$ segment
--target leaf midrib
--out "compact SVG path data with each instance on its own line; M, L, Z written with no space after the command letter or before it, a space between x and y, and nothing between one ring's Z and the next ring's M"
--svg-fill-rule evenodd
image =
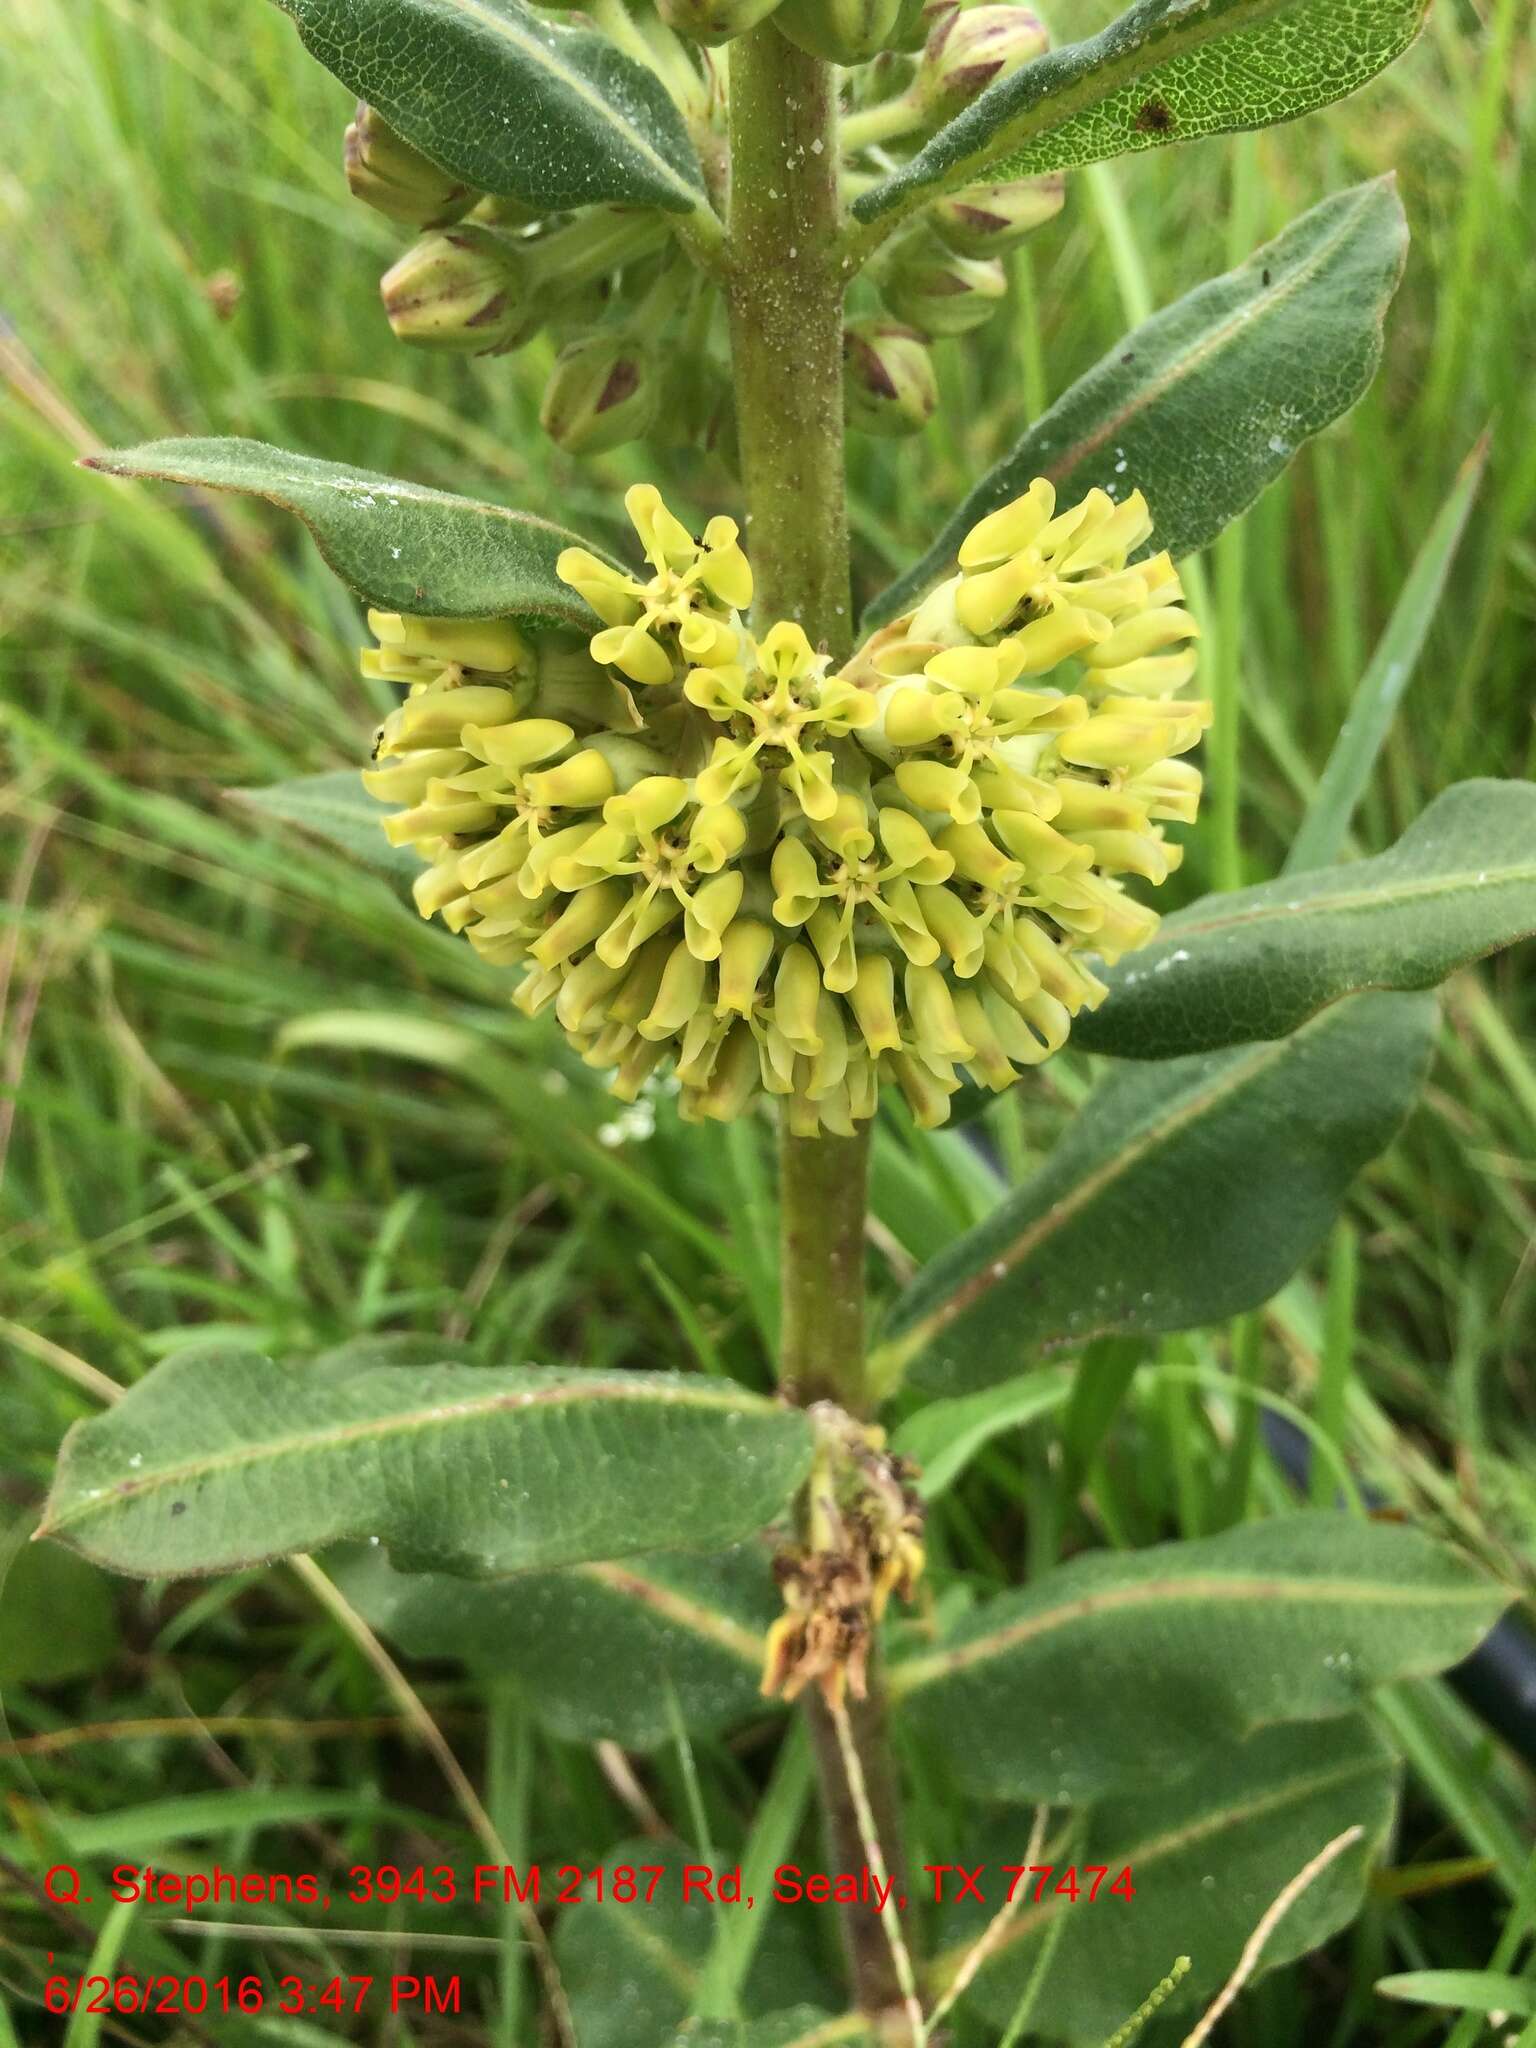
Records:
M887 1679L892 1698L905 1698L931 1684L979 1666L1061 1628L1119 1610L1161 1604L1262 1600L1271 1605L1293 1602L1309 1607L1357 1605L1470 1606L1488 1602L1490 1589L1480 1584L1434 1590L1370 1580L1322 1580L1271 1575L1208 1573L1173 1580L1161 1579L1089 1593L964 1644L896 1665Z
M1199 342L1182 351L1157 379L1145 382L1122 410L1107 417L1096 431L1079 439L1043 472L1054 481L1060 480L1151 405L1205 366L1241 336L1278 311L1332 259L1340 244L1354 231L1360 217L1381 190L1379 182L1365 186L1333 232L1291 270L1283 280L1261 288L1261 297L1246 296L1223 323L1209 329Z
M1454 873L1382 889L1327 893L1251 906L1223 916L1209 916L1185 922L1173 917L1165 922L1158 944L1229 930L1242 930L1288 915L1302 916L1310 913L1344 916L1462 893L1469 890L1536 881L1536 861L1513 866L1458 870Z
M757 1412L745 1402L715 1390L647 1387L617 1381L594 1386L582 1384L506 1391L477 1399L441 1401L422 1409L349 1421L299 1435L241 1445L145 1473L141 1479L120 1482L96 1500L82 1498L44 1520L36 1534L47 1536L117 1510L133 1508L162 1490L237 1469L330 1451L353 1443L409 1434L435 1424L473 1422L502 1411L611 1400L726 1410L749 1415Z
M604 1561L573 1567L579 1574L661 1616L672 1624L725 1651L754 1672L761 1665L764 1639L741 1624L676 1589L632 1569Z
M1173 59L1198 51L1213 40L1244 33L1291 4L1295 0L1231 0L1227 10L1212 5L1202 24L1191 27L1167 15L1127 50L1118 64L1106 66L1087 61L1077 77L1058 92L1049 93L1017 118L1019 125L1004 143L998 137L1009 124L1006 116L986 142L948 167L923 180L910 179L916 163L893 175L890 204L860 217L875 220L916 192L941 196L944 191L974 180L979 174L1057 131L1171 58L1154 54L1170 35L1179 34L1182 39ZM1085 50L1104 41L1118 24L1114 23L1075 47ZM1231 16L1247 7L1248 19L1234 28ZM928 148L942 141L942 132Z
M1287 1054L1303 1033L1266 1043L1203 1086L1195 1088L1160 1117L1154 1118L1131 1143L1127 1144L1081 1180L1006 1246L996 1251L920 1321L912 1325L876 1355L903 1364L957 1318L978 1304L1028 1255L1143 1160L1149 1152L1213 1109Z

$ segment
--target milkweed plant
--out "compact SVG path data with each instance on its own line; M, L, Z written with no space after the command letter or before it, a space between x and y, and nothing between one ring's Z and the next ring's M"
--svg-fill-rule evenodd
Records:
M1372 1689L1471 1654L1507 1598L1478 1564L1416 1527L1244 1499L1197 1538L1085 1552L1012 1588L976 1580L932 1508L999 1432L1066 1407L1078 1481L1153 1339L1261 1309L1327 1235L1352 1179L1392 1138L1425 1078L1444 975L1530 929L1536 799L1514 781L1454 787L1387 852L1341 862L1367 762L1340 750L1280 878L1250 881L1234 830L1243 647L1213 663L1202 551L1372 379L1408 233L1391 179L1323 195L1270 243L1145 321L1032 421L882 593L853 588L845 437L921 435L940 402L936 358L1006 311L1020 252L1104 160L1290 120L1368 84L1418 33L1423 0L1139 0L1097 35L1060 44L1027 6L943 0L595 0L582 12L504 0L281 0L307 47L359 101L342 152L350 192L399 230L381 309L403 346L543 363L542 431L597 478L662 475L687 447L689 488L634 481L580 534L539 508L443 491L242 440L169 441L91 459L104 472L261 496L297 514L367 614L362 670L386 709L356 791L379 846L410 850L415 908L470 945L511 1002L614 1092L736 1143L779 1129L776 1387L683 1369L452 1363L333 1372L229 1349L178 1352L66 1442L44 1530L112 1569L166 1578L319 1549L358 1626L441 1655L492 1629L552 1732L646 1758L722 1732L757 1731L738 1759L763 1800L743 1853L759 1896L812 1782L841 1954L781 1905L764 1941L674 1903L662 1942L687 1968L639 1964L594 1902L527 1912L547 2039L584 2048L1109 2038L1174 2024L1346 1925L1391 1846L1399 1760L1368 1711ZM1059 1143L866 1315L868 1160L931 1145L993 1177L966 1130L987 1101L1036 1094L1062 1050L1098 1055ZM935 1768L972 1822L965 1841L940 1841L913 1786ZM611 1868L700 1858L699 1843L601 1846ZM1187 175L1218 188L1216 145L1186 156Z

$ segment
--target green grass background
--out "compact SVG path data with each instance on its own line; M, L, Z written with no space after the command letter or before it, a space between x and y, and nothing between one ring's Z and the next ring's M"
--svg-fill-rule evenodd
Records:
M535 426L547 341L508 361L460 364L396 347L376 301L397 233L349 201L338 168L347 99L258 0L10 0L0 32L0 1305L0 1482L8 1521L24 1535L64 1428L95 1405L91 1370L126 1385L179 1345L224 1331L294 1354L402 1330L466 1340L483 1359L692 1364L766 1384L773 1328L771 1160L763 1128L701 1133L617 1108L461 943L421 924L382 878L256 820L230 793L360 758L381 703L354 670L361 620L292 525L229 499L193 505L77 472L77 454L168 433L243 433L603 525L623 484L653 467L631 450L581 466L553 452ZM1424 535L1485 428L1492 452L1464 542L1355 830L1358 850L1378 851L1455 779L1533 773L1536 658L1536 30L1523 0L1440 0L1419 46L1368 94L1290 129L1162 152L1073 179L1066 213L1019 254L1009 309L970 343L942 349L943 409L920 440L851 451L858 577L871 595L1030 416L1147 311L1227 265L1332 189L1396 167L1414 239L1377 386L1212 553L1209 661L1243 706L1234 801L1243 877L1275 873ZM1334 1243L1262 1318L1161 1346L1162 1363L1244 1373L1316 1416L1372 1480L1529 1588L1536 1549L1533 995L1529 947L1452 983L1433 1082L1402 1140L1364 1178ZM295 1837L263 1828L286 1788L339 1786L450 1808L353 1642L281 1571L167 1593L65 1580L0 1598L9 1829L33 1853L54 1814L118 1814L170 1793L211 1799L201 1851L278 1859ZM1367 1987L1380 1968L1482 1964L1522 1865L1530 1786L1439 1688L1391 1704L1415 1771L1403 1853L1422 1863L1476 1859L1410 1905L1383 1895L1328 1961L1271 1979L1231 2026L1242 2041L1426 2039L1423 2017L1381 2014ZM939 1559L1005 1579L1083 1543L1206 1530L1278 1492L1237 1403L1156 1368L1143 1373L1086 1488L1067 1497L1040 1431L989 1452L937 1520ZM441 1670L421 1680L513 1834L609 1841L633 1820L592 1758L535 1736L513 1690L491 1699ZM894 1114L879 1136L874 1265L884 1290L994 1200L993 1182L959 1138L923 1139ZM1089 1063L1070 1056L989 1114L1007 1168L1026 1168L1089 1084ZM42 1933L0 1864L0 1983L26 2040ZM696 1760L718 1840L740 1833L750 1807L735 1761L706 1748ZM664 464L658 479L701 512L734 505L731 480L702 457ZM391 1840L369 1820L313 1819L302 1828L340 1853ZM663 1759L647 1781L660 1812L688 1827L682 1763ZM1207 824L1193 832L1182 894L1228 871ZM75 1723L169 1719L180 1729L73 1741ZM1108 8L1059 0L1058 35L1096 27ZM517 2041L524 1992L479 2036ZM191 1713L251 1724L196 1736Z

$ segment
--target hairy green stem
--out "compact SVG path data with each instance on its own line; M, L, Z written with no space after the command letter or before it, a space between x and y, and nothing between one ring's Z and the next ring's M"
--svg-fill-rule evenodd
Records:
M843 274L837 254L839 197L836 90L831 67L799 50L768 23L730 44L731 182L727 284L739 434L759 616L794 619L841 660L851 649L851 610L843 455L842 352Z
M796 48L768 22L730 44L730 204L726 275L738 424L758 618L796 620L839 661L851 652L852 624L843 440L842 335L846 270L839 251L839 162L837 88L833 68ZM856 1414L869 1410L864 1360L865 1224L869 1138L797 1137L785 1129L781 1153L781 1384L798 1403L833 1400ZM867 1859L866 1835L831 1718L813 1693L808 1711L831 1854L837 1866L857 1870ZM868 1699L851 1711L852 1736L885 1861L901 1880L895 1778L875 1671ZM842 1931L855 1997L865 2012L883 2015L900 2004L901 1991L884 1931L867 1909L844 1908Z

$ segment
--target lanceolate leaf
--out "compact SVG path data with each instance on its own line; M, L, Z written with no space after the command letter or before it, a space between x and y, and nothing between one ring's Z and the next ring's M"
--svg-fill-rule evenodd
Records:
M1044 1165L990 1217L940 1253L900 1299L872 1368L888 1384L913 1361L920 1381L946 1393L964 1392L1019 1373L1039 1348L1109 1333L1172 1331L1218 1320L1265 1301L1324 1234L1351 1179L1392 1137L1413 1102L1432 1051L1437 1006L1431 996L1368 995L1331 1008L1288 1039L1117 1072L1101 1085Z
M335 1573L345 1592L373 1626L412 1656L456 1658L480 1671L507 1673L521 1681L529 1704L556 1733L576 1741L613 1740L634 1751L654 1749L676 1739L669 1687L689 1731L702 1733L772 1710L759 1691L764 1632L778 1610L765 1549L751 1545L717 1555L651 1554L487 1581L394 1571L375 1550L353 1555Z
M981 178L1010 178L1099 161L1125 152L1293 119L1354 92L1405 50L1419 31L1428 0L1235 0L1140 0L1098 35L1049 53L993 85L929 141L909 162L855 201L856 216L870 221L898 206L909 211L927 195Z
M1138 2006L1180 1953L1194 1964L1177 1997L1181 2006L1209 1996L1225 1981L1264 1910L1324 1845L1354 1824L1364 1832L1289 1908L1264 1947L1258 1974L1293 1961L1347 1924L1361 1907L1371 1866L1383 1852L1395 1807L1396 1761L1361 1717L1324 1724L1281 1726L1213 1752L1198 1776L1096 1808L1074 1856L1082 1894L1076 1904L1054 1891L1054 1874L1039 1904L1032 1902L1039 1878L1028 1878L1027 1904L1003 1932L968 1997L998 2029L1007 2026L1053 1928L1058 1937L1031 2019L1032 2030L1045 2038L1102 2043ZM929 1975L935 1988L951 1981L1007 1893L1001 1865L1023 1862L1030 1822L1027 1809L985 1831L962 1860L986 1863L987 1903L961 1907L943 1922ZM1129 1864L1134 1897L1115 1897L1109 1887ZM1107 1867L1096 1900L1087 1902L1092 1866Z
M1328 1004L1363 989L1414 990L1433 986L1455 968L1536 932L1536 784L1482 780L1459 785L1441 795L1388 853L1356 863L1295 875L1245 890L1207 898L1166 920L1153 944L1106 973L1112 993L1098 1012L1078 1019L1073 1042L1127 1058L1160 1059L1286 1034Z
M311 531L327 564L371 606L426 616L520 617L591 631L593 620L588 608L553 572L559 553L570 544L592 545L567 529L529 514L238 438L168 439L86 458L85 466L120 476L164 481L261 497L297 515Z
M551 212L615 200L687 213L705 204L702 177L680 113L656 74L589 29L571 29L511 0L280 0L312 53L352 91L375 107L417 148L457 178L486 193L514 197Z
M1469 1655L1508 1603L1509 1594L1446 1546L1420 1532L1319 1511L1245 1525L1211 1538L1077 1558L1025 1589L985 1601L934 1650L894 1666L890 1682L907 1726L943 1745L950 1769L969 1792L990 1799L1078 1801L1136 1782L1204 1766L1211 1753L1269 1723L1349 1713L1372 1686L1439 1671Z
M75 1426L65 1441L42 1529L105 1566L143 1576L217 1571L346 1539L376 1538L406 1567L485 1576L670 1547L717 1549L758 1530L780 1510L810 1464L809 1420L726 1382L673 1375L530 1368L383 1368L325 1381L247 1352L212 1350L182 1354L157 1367L105 1414Z
M1132 486L1144 490L1155 522L1155 544L1179 557L1206 545L1278 475L1301 444L1350 408L1368 387L1381 357L1383 319L1403 268L1408 232L1394 183L1388 177L1336 194L1299 218L1240 267L1197 288L1129 334L1031 426L1013 450L969 494L923 557L871 605L865 625L879 625L908 608L952 567L957 549L968 528L1042 475L1052 480L1065 503L1098 486L1117 496Z

